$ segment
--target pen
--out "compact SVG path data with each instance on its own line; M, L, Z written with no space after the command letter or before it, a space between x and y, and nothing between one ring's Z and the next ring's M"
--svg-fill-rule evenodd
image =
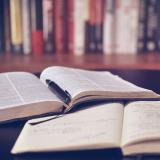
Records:
M53 81L48 79L46 79L46 83L47 83L50 90L58 96L56 97L59 97L65 104L69 104L71 101L71 96L67 90L64 90Z

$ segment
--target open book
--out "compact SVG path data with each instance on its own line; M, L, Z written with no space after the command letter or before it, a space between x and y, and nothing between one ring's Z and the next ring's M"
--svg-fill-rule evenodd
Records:
M56 114L69 111L73 106L79 103L83 103L87 101L107 99L146 99L151 98L155 99L160 97L159 95L150 90L145 89L141 88L122 79L121 78L106 71L101 72L95 71L89 71L85 70L62 67L49 67L42 72L39 79L34 75L29 73L23 72L15 72L1 73L0 76L0 123L13 120L24 119L29 119L38 116Z
M68 151L78 150L110 148L121 148L124 155L138 154L147 153L160 153L160 101L137 101L135 102L131 102L125 105L122 103L115 102L111 103L101 104L82 109L76 112L67 114L65 116L36 125L31 125L33 120L28 121L25 125L19 137L12 150L13 154L40 152ZM46 118L38 118L37 121L41 120Z

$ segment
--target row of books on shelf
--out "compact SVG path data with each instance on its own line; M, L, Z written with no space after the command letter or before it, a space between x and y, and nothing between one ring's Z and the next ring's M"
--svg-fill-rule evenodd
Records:
M0 52L4 53L8 52L40 55L44 53L69 53L79 55L86 53L118 54L120 53L129 54L156 52L160 52L160 31L159 29L160 25L159 21L160 13L159 9L160 7L160 1L156 0L79 0L0 0Z

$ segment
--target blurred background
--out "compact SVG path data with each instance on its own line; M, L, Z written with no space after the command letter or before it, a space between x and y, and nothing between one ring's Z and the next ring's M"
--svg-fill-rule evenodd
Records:
M0 0L0 72L20 70L28 71L34 73L40 72L45 68L52 65L58 65L98 70L115 69L140 69L159 70L160 68L160 14L160 0L77 0Z

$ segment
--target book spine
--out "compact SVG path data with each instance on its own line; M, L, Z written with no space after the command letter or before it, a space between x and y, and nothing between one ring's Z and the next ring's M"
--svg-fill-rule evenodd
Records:
M21 14L22 16L21 5L21 0L11 0L10 3L10 10L11 26L11 37L12 49L13 53L22 53L22 18Z
M5 28L4 26L4 32L5 46L5 52L9 53L10 51L11 53L11 39L10 24L10 1L8 0L4 0L4 24Z
M44 44L45 52L48 53L53 53L54 51L54 46L55 48L54 41L54 20L53 13L54 13L53 11L54 7L53 0L43 0L43 30Z
M115 46L114 48L115 38L115 30L116 22L115 17L116 19L115 14L115 4L116 0L106 0L105 3L104 20L104 27L103 42L104 42L103 45L103 50L104 54L114 54L115 50L114 52Z
M42 0L31 0L31 16L32 14L31 19L31 31L32 47L32 51L33 55L42 55L44 50L43 33L43 25L42 8Z
M138 0L132 1L123 0L119 0L116 6L117 6L116 11L117 20L116 29L116 53L125 54L136 54L137 50L137 37L138 19ZM125 31L124 29L125 27Z
M86 0L85 3L85 7L84 11L85 15L85 34L84 32L85 36L85 53L89 53L89 23L90 11L89 13L90 9L90 0Z
M128 21L130 21L130 23L128 33L128 40L127 38L128 42L127 40L128 43L130 39L130 43L129 43L127 52L131 54L137 54L137 45L138 29L138 24L139 8L139 0L134 0L134 1L130 3L128 7L129 11L129 14Z
M4 22L3 24L4 20L3 21L4 18L3 13L4 15L3 1L0 1L0 53L3 53L4 51Z
M158 50L158 43L157 45L158 39L158 31L159 29L157 23L158 25L157 21L158 23L158 9L157 11L158 7L157 8L158 4L158 1L156 0L150 0L148 3L148 6L147 10L148 8L147 12L148 10L147 16L148 14L147 18L148 16L147 25L147 42L146 47L148 48L146 48L148 53L150 53L157 52Z
M68 1L62 0L56 0L54 1L55 5L55 41L56 51L58 54L61 53L65 53L67 50L67 26L66 28L67 22L67 16L66 14L67 10L67 6L66 2Z
M74 38L73 40L74 34L74 0L68 0L67 7L67 27L68 39L67 43L68 41L68 52L69 54L73 54L74 52L74 48L73 50L74 44Z
M22 24L23 28L22 26L23 36L23 53L26 54L26 55L31 53L31 13L30 8L31 8L30 4L30 0L22 0Z
M89 35L88 39L89 43L89 53L95 53L96 51L96 46L95 35L96 19L96 0L90 0L89 7L89 26L88 24L89 28L89 32L88 37Z
M147 42L147 14L148 0L140 0L139 3L140 1L139 6L139 11L138 26L138 32L137 47L137 52L140 53L147 53L146 40Z
M160 26L160 1L157 1L157 15L158 13L157 22L157 41L158 49L158 53L160 53L160 28L159 30Z
M95 30L94 39L96 47L95 50L96 53L103 53L103 30L104 14L104 0L100 0L98 1L96 0L95 3L95 14L96 12L95 19L96 17L95 22Z
M75 55L80 55L84 54L85 48L85 42L84 44L85 40L85 17L86 19L84 10L85 8L85 0L74 0L74 10L75 8L74 17L74 22L75 26L74 33L74 51Z
M63 33L63 40L64 46L63 49L64 47L64 52L67 53L68 53L68 35L69 37L67 30L67 16L68 18L67 11L67 2L68 1L64 0L63 11L63 19L62 23L63 21L62 27L63 25L63 31L62 29Z
M84 48L85 52L85 53L89 53L89 23L90 9L90 0L86 0L85 3L84 7L85 6L84 10L85 18L85 27L84 25L85 31L84 35L85 37L84 36L85 41L85 45L84 43L85 50Z

